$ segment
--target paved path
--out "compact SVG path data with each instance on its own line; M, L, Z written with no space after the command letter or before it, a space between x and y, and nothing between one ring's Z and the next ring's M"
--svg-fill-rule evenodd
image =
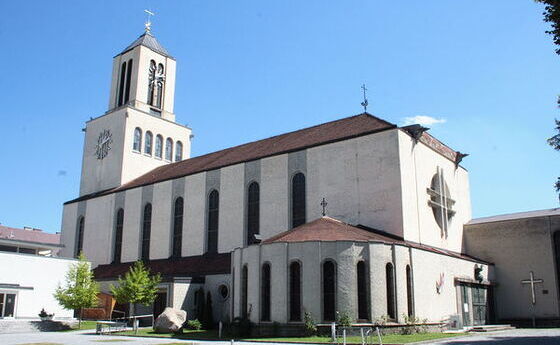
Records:
M432 342L428 344L437 345L442 345L446 344L453 345L560 345L560 329L556 328L557 329L519 329L507 331L489 333L483 334L444 340Z
M191 343L205 345L230 345L230 342L190 341L167 338L150 338L128 337L105 335L96 335L89 331L63 332L52 332L17 334L0 334L0 345L17 345L39 343L47 343L69 345L151 345L177 343ZM536 330L523 329L511 331L497 332L488 334L457 338L433 342L428 344L435 345L443 345L447 344L452 345L560 345L560 329L540 329ZM249 345L253 344L264 345L271 345L274 343L260 343L236 342L235 345Z

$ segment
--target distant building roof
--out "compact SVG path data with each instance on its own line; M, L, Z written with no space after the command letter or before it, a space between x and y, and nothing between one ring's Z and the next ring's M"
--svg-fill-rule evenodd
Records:
M155 52L167 57L171 57L167 50L162 46L152 34L148 32L146 32L140 36L120 53L117 55L121 55L131 50L137 46L144 46L154 51Z
M39 229L27 228L23 229L17 228L13 228L5 226L0 225L0 240L22 241L32 243L39 244L60 245L60 234L46 233Z
M560 208L555 208L551 209L539 210L534 211L522 212L500 215L473 219L466 224L467 225L483 224L484 223L497 222L513 220L517 220L527 218L545 217L554 216L560 216Z
M363 242L380 242L390 244L396 244L427 251L434 253L477 262L486 262L468 255L405 240L401 237L378 230L359 225L350 225L339 220L325 216L269 238L261 242L261 245L276 243L289 243L319 241L326 242L342 241Z

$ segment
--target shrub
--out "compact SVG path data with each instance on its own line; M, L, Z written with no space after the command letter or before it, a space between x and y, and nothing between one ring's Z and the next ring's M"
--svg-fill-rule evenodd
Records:
M338 315L337 322L339 326L344 327L351 327L353 322L353 321L348 313L349 312L344 312L338 313L337 311Z
M244 318L236 317L231 324L231 331L230 329L231 336L238 338L241 337L247 337L251 335L251 329L253 324L251 322L248 318Z
M193 319L195 320L188 320L186 324L186 328L190 330L198 330L202 329L202 325L200 321L197 319Z
M304 319L305 335L308 336L312 336L316 334L317 332L317 327L315 322L312 316L309 312L305 312L304 315Z

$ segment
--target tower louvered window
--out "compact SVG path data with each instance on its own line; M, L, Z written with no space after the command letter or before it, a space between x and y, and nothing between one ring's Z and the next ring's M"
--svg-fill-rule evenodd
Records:
M158 64L156 67L156 62L153 60L150 61L149 74L148 97L148 104L155 107L162 108L162 102L163 92L165 77L164 72L164 68L163 64Z

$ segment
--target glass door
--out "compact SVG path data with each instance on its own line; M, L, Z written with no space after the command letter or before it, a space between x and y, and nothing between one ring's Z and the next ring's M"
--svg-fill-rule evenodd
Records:
M461 287L461 294L462 310L463 326L471 326L470 310L469 305L470 307L469 298L469 287L466 285L460 285Z
M12 294L0 293L0 318L7 317L14 317L15 305L16 295Z
M482 325L486 324L487 307L486 294L486 288L481 286L472 286L473 308L473 313L474 325Z
M0 317L1 319L4 315L4 305L5 295L4 293L0 293Z

